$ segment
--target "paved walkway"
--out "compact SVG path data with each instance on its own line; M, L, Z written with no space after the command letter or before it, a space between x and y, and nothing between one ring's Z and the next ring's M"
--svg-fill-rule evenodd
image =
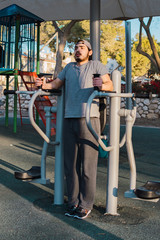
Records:
M129 169L125 147L121 148L120 155L119 186L118 195L118 210L119 216L104 216L106 201L107 160L99 159L98 169L96 198L94 208L91 214L87 219L82 221L70 218L64 216L65 204L62 206L53 206L54 184L54 150L49 147L47 161L47 177L51 178L51 183L45 186L26 182L22 182L14 178L14 171L28 169L32 166L36 166L40 165L40 158L43 141L30 125L18 126L17 134L13 133L13 129L12 118L8 128L4 127L4 119L1 117L0 126L0 141L1 145L0 158L0 240L60 240L90 240L88 239L101 240L123 239L128 240L141 240L160 239L160 203L129 199L124 198L124 193L129 187ZM135 151L137 170L137 186L141 186L148 180L160 180L160 128L145 128L137 126L133 128L133 143ZM121 132L125 131L123 126Z

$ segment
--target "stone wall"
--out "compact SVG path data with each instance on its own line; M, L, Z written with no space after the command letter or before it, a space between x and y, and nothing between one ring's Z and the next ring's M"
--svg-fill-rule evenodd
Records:
M156 119L160 118L160 98L146 99L140 98L136 98L137 109L136 118L141 118L152 119ZM122 98L121 101L121 108L125 108L126 104L126 100ZM109 113L109 105L107 108L107 116Z
M136 118L140 118L155 119L160 118L160 98L146 99L140 98L136 98L137 110ZM121 104L121 108L124 108L125 106L125 100L122 99Z
M137 98L136 100L137 104L137 118L142 118L155 119L160 118L160 99L158 98L154 98L150 100L148 99L141 99Z

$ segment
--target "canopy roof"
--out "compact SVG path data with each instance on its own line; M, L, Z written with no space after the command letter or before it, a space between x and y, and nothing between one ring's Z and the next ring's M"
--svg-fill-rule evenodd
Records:
M2 9L9 6L9 5L16 4L21 7L36 15L45 20L63 20L78 19L76 20L85 19L90 19L90 0L44 0L0 0L0 9ZM120 19L124 20L133 18L153 16L160 16L160 0L101 0L101 19Z
M0 10L0 24L8 24L15 25L16 23L16 15L18 15L20 16L20 20L21 24L29 23L33 23L38 21L40 22L44 21L44 20L31 13L30 12L25 10L25 9L20 7L15 4L14 4Z

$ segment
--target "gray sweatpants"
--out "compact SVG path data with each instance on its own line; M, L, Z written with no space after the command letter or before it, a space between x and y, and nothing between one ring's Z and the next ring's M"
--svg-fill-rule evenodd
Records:
M68 203L71 207L71 205L79 204L79 206L85 209L92 209L95 195L96 185L97 166L98 158L98 144L97 142L89 131L87 127L85 118L67 118L64 122L64 159L65 173L67 185L68 197ZM99 136L100 133L100 123L99 118L91 118L91 122L94 130L96 131Z

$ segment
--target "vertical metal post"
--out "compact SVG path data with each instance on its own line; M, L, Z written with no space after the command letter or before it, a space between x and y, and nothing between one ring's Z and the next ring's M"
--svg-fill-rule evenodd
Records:
M37 61L36 68L37 66L36 71L38 75L40 72L40 22L37 22ZM36 112L36 122L39 126L39 115L37 109Z
M10 17L8 31L8 50L7 63L7 67L8 69L12 67L10 67L10 63L11 49L11 21L12 17Z
M59 204L63 204L64 200L64 159L63 140L63 128L64 110L64 89L62 89L62 93L61 96L58 97L57 107L57 111L56 130L56 142L59 142L60 144L55 146L55 179L54 198L54 204L61 205Z
M100 60L100 0L90 0L90 33L91 43L93 51L93 60Z
M44 183L45 185L46 181L46 158L48 146L48 143L45 141L44 140L43 146L41 158L41 180L42 184ZM51 130L51 113L50 111L51 107L45 107L45 109L44 109L46 113L45 115L46 121L46 135L50 140Z
M124 195L126 197L132 198L136 196L135 195L134 191L136 188L136 165L135 160L133 147L132 142L132 135L133 117L131 116L131 112L128 112L128 113L125 119L126 121L126 145L128 157L130 168L130 187L129 191L126 191ZM127 110L130 111L134 111L132 110Z
M126 92L131 93L132 91L132 87L131 70L131 22L127 21L125 23L125 31L126 47ZM127 98L126 101L126 108L128 109L132 109L132 103L130 98Z
M38 22L37 25L37 74L41 73L40 72L40 22Z
M18 84L18 44L19 40L20 26L20 16L16 16L16 31L15 46L15 54L14 65L15 75L14 90L17 90ZM17 127L17 94L15 94L14 97L14 133L16 133Z
M35 23L33 23L33 36L32 43L33 47L32 45L33 49L32 62L33 62L32 69L32 71L35 71Z
M8 127L8 107L9 97L7 93L6 98L6 102L5 115L5 126ZM9 75L7 75L6 78L6 88L8 91L9 87Z
M110 119L112 119L112 121L110 121L110 146L114 146L113 151L112 149L109 153L108 169L107 190L107 195L106 210L106 214L117 215L117 201L118 183L119 163L119 149L120 129L120 117L118 114L118 112L120 108L120 97L112 97L110 101ZM112 79L114 87L114 90L118 93L122 92L121 91L121 76L120 72L116 70L117 71L114 71L112 75Z
M8 31L8 47L7 62L7 67L9 70L10 66L10 58L11 52L10 54L11 48L10 49L11 41L11 21L12 17L10 17ZM6 98L6 102L5 117L5 126L8 126L8 108L9 96L7 93ZM6 78L6 88L8 91L9 87L9 75L7 75Z

